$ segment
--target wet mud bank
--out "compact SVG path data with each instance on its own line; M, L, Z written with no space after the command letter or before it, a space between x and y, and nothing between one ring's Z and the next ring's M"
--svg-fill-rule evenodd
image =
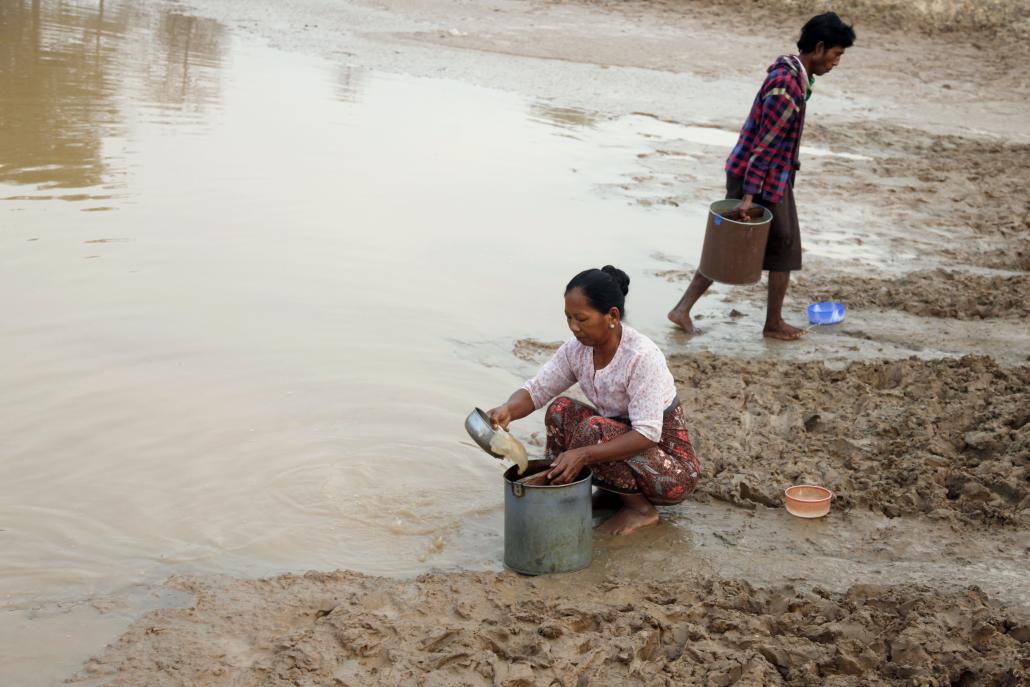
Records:
M967 137L937 135L882 123L830 128L816 124L810 133L814 140L825 140L827 144L867 152L869 161L818 161L816 173L805 176L804 185L812 185L817 197L827 193L844 204L858 201L877 208L877 225L869 226L869 232L890 235L894 249L923 256L935 256L946 262L1020 271L1028 269L1025 242L1030 233L1030 198L1021 190L1030 173L1030 145L980 136L971 131Z
M939 268L910 272L895 276L884 274L859 275L816 269L793 275L788 293L790 300L801 304L829 300L841 302L849 309L877 309L903 311L917 316L966 320L1004 319L1020 321L1030 317L1030 274L989 275ZM686 285L694 276L694 270L671 269L656 271L656 276ZM757 302L764 302L767 290L764 281L757 285L737 289L733 295L746 297Z
M836 261L835 271L889 267L893 271L947 268L984 268L1025 273L1030 267L1026 246L1030 233L1030 199L1022 190L1030 174L1030 146L970 132L968 136L940 135L879 121L832 127L815 118L806 125L806 141L838 155L802 155L802 169L795 183L808 271L811 251ZM714 199L725 194L714 169L724 151L700 149L672 138L655 140L654 149L641 156L641 165L647 170L622 186L626 196L639 204L673 206L697 202L695 194ZM714 170L710 179L699 180L684 161L696 158Z
M735 360L705 354L673 357L670 362L704 460L705 478L699 490L714 497L740 504L780 505L785 484L818 483L836 491L836 507L870 509L891 516L920 514L973 527L997 524L1025 527L1030 523L1030 366L1003 370L991 358L970 356L956 359L854 363L837 370L819 362L793 363Z
M743 581L694 576L637 583L611 576L596 581L586 574L534 579L505 574L429 574L408 582L338 572L245 581L223 578L175 578L170 585L197 597L193 608L157 611L138 622L102 656L89 662L73 682L110 678L112 685L455 685L719 685L1018 684L1030 672L1030 625L1026 616L1000 607L975 588L946 594L921 586L855 585L845 592L799 591L790 586L760 590Z
M1030 316L1030 275L988 276L940 269L905 274L897 278L865 277L846 275L831 276L817 273L800 277L791 286L791 297L811 302L824 299L844 302L853 307L871 307L904 311L915 315L966 320L997 318L1023 320Z
M865 27L874 27L881 30L909 30L925 35L958 35L975 36L1003 28L1022 35L1030 34L1030 3L1020 0L1009 1L991 0L973 3L960 0L854 0L846 5L847 17ZM706 9L716 7L733 11L746 11L749 16L766 20L778 20L809 16L826 11L842 11L842 5L831 0L775 0L758 4L745 0L719 0L704 2L677 0L575 0L580 3L609 9L640 8L649 11L665 11L671 13L680 13L697 8Z

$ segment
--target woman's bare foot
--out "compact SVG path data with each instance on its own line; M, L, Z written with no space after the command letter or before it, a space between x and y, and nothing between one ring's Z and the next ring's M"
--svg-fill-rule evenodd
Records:
M702 332L694 325L689 315L689 311L686 311L676 308L669 312L667 316L670 321L682 329L688 334L695 335Z
M787 341L797 340L806 334L806 330L798 328L788 324L781 319L778 323L772 324L767 323L763 331L763 337Z
M655 508L643 495L637 494L630 495L620 495L623 506L617 513L597 527L598 533L616 536L627 535L639 529L657 524L659 520L659 515Z

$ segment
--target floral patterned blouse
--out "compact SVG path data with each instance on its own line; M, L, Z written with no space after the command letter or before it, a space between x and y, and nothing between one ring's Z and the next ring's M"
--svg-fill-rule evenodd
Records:
M531 395L535 408L539 409L577 382L588 399L603 417L628 418L633 429L655 443L661 439L664 413L677 397L675 382L662 352L654 342L627 325L622 325L622 338L614 356L605 368L594 370L593 349L572 338L564 343L533 379L522 385Z

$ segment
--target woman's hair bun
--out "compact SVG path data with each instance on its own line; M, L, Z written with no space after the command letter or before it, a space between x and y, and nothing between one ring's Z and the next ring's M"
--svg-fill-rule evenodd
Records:
M613 278L623 295L627 295L629 290L630 278L624 271L611 265L605 265L601 270Z
M603 314L608 314L612 308L617 308L621 317L625 319L625 300L630 280L624 271L607 264L603 269L592 268L582 271L571 279L565 290L566 296L575 289L581 289L591 307Z

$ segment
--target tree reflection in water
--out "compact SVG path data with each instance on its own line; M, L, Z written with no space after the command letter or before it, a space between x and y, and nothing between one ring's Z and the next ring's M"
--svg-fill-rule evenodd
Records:
M12 197L42 199L56 196L44 192L50 189L83 189L118 186L125 164L104 154L104 139L114 136L126 136L132 127L133 102L141 101L167 109L197 113L218 99L225 39L225 28L216 21L195 18L166 8L153 15L140 3L105 0L82 2L31 0L3 0L0 4L0 184L36 186L36 194L27 195L22 190ZM73 200L98 196L81 193L61 193L57 197ZM4 189L0 196L11 198L10 189Z

